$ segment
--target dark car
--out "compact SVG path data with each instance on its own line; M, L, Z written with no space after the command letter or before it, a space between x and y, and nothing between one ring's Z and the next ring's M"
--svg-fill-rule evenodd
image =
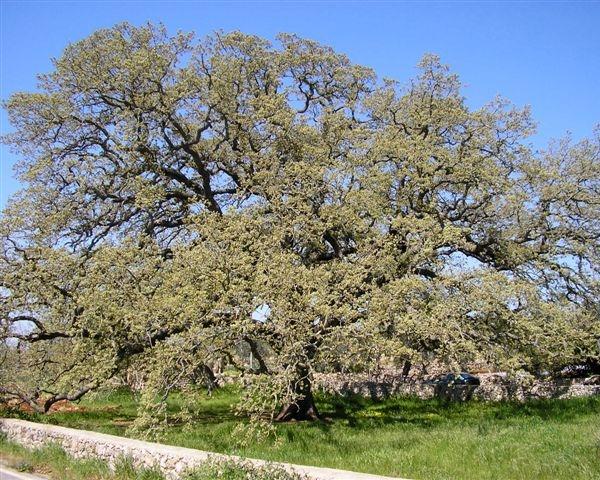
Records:
M458 374L451 373L445 374L430 381L426 383L428 383L441 386L468 385L476 386L480 385L480 379L475 376L465 372L462 372Z

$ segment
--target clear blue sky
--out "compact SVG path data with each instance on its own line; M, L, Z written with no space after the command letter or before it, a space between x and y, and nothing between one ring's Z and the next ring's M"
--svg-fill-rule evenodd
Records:
M549 138L561 136L570 130L575 138L589 136L594 125L600 122L600 2L481 2L321 1L206 2L196 1L21 1L0 0L1 16L1 98L6 99L14 91L35 89L35 74L51 70L50 57L58 57L66 44L82 38L97 29L123 21L140 24L146 21L163 22L170 31L194 31L201 36L215 30L240 30L272 39L278 32L291 32L325 43L346 54L354 61L374 68L379 75L405 81L415 74L415 65L425 52L436 53L458 73L467 86L465 93L471 105L477 107L499 93L520 105L530 104L539 126L539 132L531 141L541 148ZM8 196L19 187L12 177L12 168L15 158L5 147L0 146L0 209L4 206ZM4 112L0 116L2 134L10 130Z

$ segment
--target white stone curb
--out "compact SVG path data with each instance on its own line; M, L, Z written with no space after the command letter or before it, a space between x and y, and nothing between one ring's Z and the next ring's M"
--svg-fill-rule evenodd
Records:
M49 442L60 443L65 451L76 458L89 457L101 458L111 464L121 456L129 457L136 467L150 467L159 466L169 480L177 480L183 471L200 465L210 459L231 460L250 463L256 466L276 465L305 476L312 480L403 480L396 478L373 475L319 467L306 466L252 459L148 442L100 433L14 419L0 419L0 431L6 434L7 438L28 447L38 447Z

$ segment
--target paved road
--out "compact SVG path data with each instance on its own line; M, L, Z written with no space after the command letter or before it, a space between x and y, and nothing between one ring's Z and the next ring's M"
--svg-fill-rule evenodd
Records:
M6 467L0 466L0 480L48 480L44 477L36 476L29 474L22 473L11 469L7 469Z

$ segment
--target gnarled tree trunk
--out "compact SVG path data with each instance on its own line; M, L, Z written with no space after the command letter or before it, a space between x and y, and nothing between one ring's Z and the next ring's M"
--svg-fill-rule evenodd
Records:
M296 399L293 403L290 403L283 406L275 418L276 422L298 421L313 420L318 420L320 417L314 398L312 391L312 384L307 371L299 371L299 380L295 382L293 388Z

